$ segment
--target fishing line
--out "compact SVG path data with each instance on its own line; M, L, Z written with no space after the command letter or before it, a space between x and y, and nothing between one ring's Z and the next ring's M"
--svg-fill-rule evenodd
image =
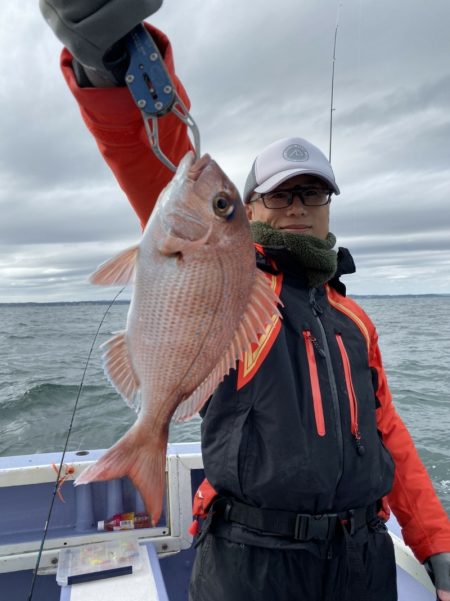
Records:
M50 505L38 554L36 564L34 570L28 601L32 601L33 593L40 563L46 538L48 533L48 529L53 508L63 467L65 455L66 455L68 444L72 429L76 412L88 366L95 344L104 321L109 311L116 300L126 287L124 286L115 296L109 304L99 324L91 345L82 376L72 414L64 447L61 458Z
M338 4L334 39L332 65L331 91L330 112L330 118L329 141L329 162L331 163L332 144L333 122L333 112L335 111L334 104L334 87L335 73L336 51L337 38L340 16L340 10L342 6L343 2L339 2Z
M360 0L359 3L358 27L358 71L357 69L358 80L361 81L361 50L362 46L361 39L362 31L363 11L362 0Z

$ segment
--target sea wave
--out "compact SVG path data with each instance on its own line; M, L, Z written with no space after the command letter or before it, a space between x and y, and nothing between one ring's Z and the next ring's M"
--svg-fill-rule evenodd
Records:
M63 448L91 343L105 309L104 305L80 303L57 306L1 306L0 359L0 455L9 455L56 451ZM397 409L412 434L421 457L428 469L444 506L450 511L450 449L448 431L448 408L450 401L450 359L446 351L450 337L450 297L373 298L357 299L376 324L389 383ZM98 345L125 326L128 306L116 304L109 312L91 357L79 401L69 441L69 450L109 448L130 426L137 418L104 377ZM200 437L200 420L196 418L184 424L171 424L170 442L198 441Z
M20 410L26 410L31 407L35 408L41 405L47 407L53 404L61 405L72 399L75 399L80 389L78 385L47 383L41 383L33 386L15 399L15 403L20 406ZM82 393L91 395L99 393L101 397L104 391L104 386L97 386L90 385L82 387Z

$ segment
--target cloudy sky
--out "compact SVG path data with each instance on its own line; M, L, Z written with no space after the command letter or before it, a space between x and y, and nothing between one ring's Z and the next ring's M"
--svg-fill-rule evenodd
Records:
M450 293L450 35L450 3L446 0L395 0L344 0L341 4L338 28L332 161L342 194L332 202L332 229L341 245L352 249L358 272L345 280L350 294ZM41 17L37 0L3 0L0 6L2 33L0 40L1 81L0 94L0 302L24 301L89 300L112 298L114 290L92 287L86 279L99 263L139 239L139 224L83 125L76 106L58 70L60 44ZM193 115L202 131L202 150L210 152L241 189L256 152L279 137L294 135L304 136L328 153L332 52L338 5L335 0L256 0L250 3L239 0L165 0L163 8L150 19L172 39L178 73L191 95Z

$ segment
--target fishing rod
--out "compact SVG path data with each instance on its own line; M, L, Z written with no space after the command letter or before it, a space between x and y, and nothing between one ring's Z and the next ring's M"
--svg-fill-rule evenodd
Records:
M332 65L331 91L330 112L329 142L329 161L331 164L332 144L333 122L333 114L335 110L334 105L334 88L335 72L336 52L337 38L340 16L340 10L342 6L343 2L339 2L338 4L336 22L334 37Z
M47 537L50 520L52 513L56 496L58 492L59 484L64 463L64 459L67 452L68 445L81 393L90 359L101 328L108 313L114 303L125 288L125 285L115 296L109 304L99 324L91 345L86 362L72 412L69 426L64 446L57 474L51 502L49 508L40 545L34 570L30 589L28 597L28 601L32 601L33 594L44 547L45 542Z

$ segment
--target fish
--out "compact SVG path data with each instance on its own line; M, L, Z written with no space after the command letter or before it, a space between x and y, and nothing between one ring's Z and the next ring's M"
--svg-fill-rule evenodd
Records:
M89 278L96 285L134 285L125 328L102 345L104 369L108 378L129 406L137 411L137 419L127 432L95 463L85 469L75 481L75 485L126 477L130 478L140 494L153 525L157 524L162 512L165 487L165 470L169 425L172 419L177 422L185 421L196 415L223 379L280 314L278 307L280 300L262 271L257 268L249 223L237 189L215 161L207 153L197 160L191 150L182 159L173 178L159 196L139 243L102 264Z

